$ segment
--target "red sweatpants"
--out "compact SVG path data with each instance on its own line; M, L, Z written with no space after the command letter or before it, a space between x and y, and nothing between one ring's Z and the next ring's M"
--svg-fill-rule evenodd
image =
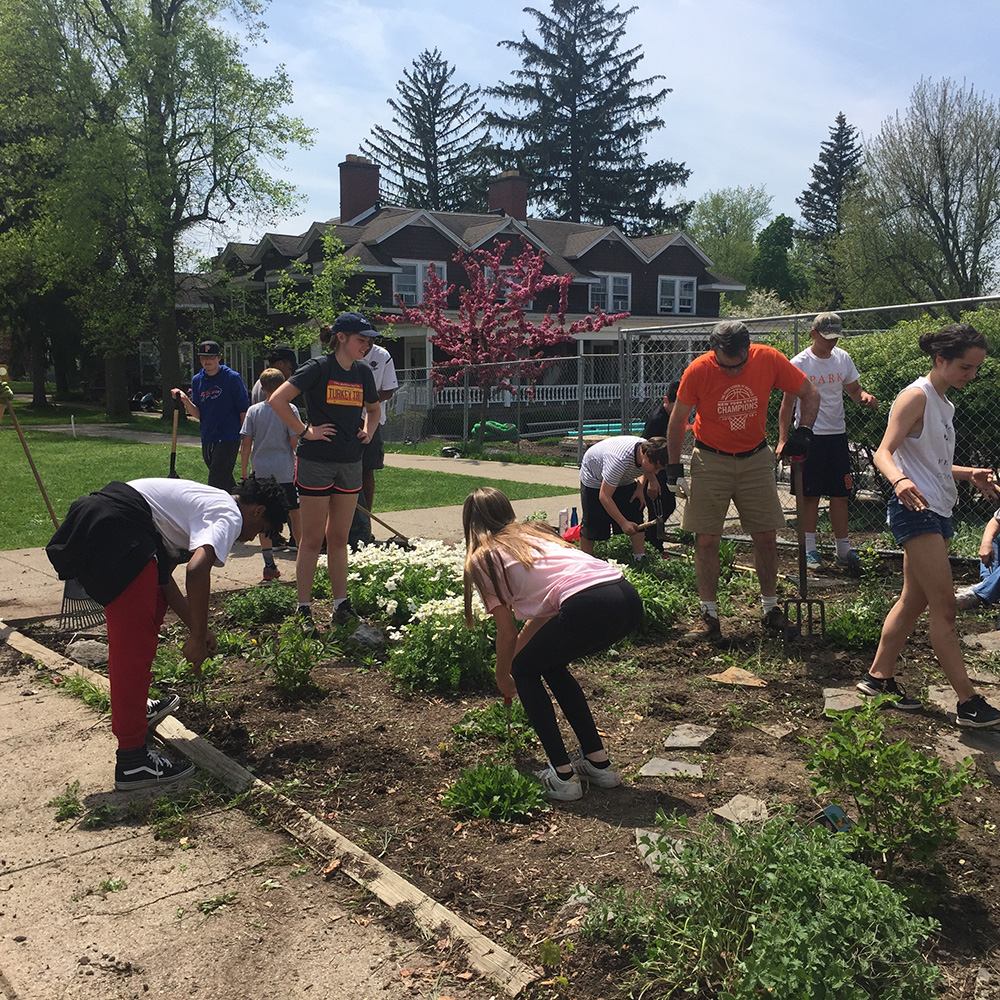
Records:
M112 730L118 740L119 749L133 749L145 745L147 733L146 706L151 679L151 665L156 653L159 633L167 606L158 582L158 568L155 560L151 560L132 583L105 609L109 650L109 674L111 690Z

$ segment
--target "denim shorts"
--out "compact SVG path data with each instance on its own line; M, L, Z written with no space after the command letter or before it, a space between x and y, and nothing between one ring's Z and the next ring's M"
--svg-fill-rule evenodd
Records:
M913 538L925 534L939 534L946 540L950 539L954 533L952 518L943 516L929 509L914 511L903 506L897 499L893 498L888 504L887 513L887 523L897 543L901 546Z

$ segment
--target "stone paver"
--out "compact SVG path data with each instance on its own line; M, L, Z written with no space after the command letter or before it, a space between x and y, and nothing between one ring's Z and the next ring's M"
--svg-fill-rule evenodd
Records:
M835 711L845 711L859 708L863 701L861 694L852 686L851 688L823 688L824 706L824 713L828 714Z
M653 758L642 766L638 772L641 776L662 777L694 777L699 778L703 777L702 765L678 761L667 760L662 758Z
M768 812L766 803L759 799L746 795L738 794L722 806L712 811L714 816L725 821L739 825L750 822L760 822L768 818Z
M657 874L667 869L677 867L677 854L683 847L683 840L666 838L659 830L636 828L635 835L637 851L641 859L653 874Z
M715 728L684 723L677 726L665 740L664 746L668 748L687 748L692 749L701 747L717 730Z
M799 731L799 726L793 723L787 722L768 725L762 725L754 727L777 740L781 740L794 734Z

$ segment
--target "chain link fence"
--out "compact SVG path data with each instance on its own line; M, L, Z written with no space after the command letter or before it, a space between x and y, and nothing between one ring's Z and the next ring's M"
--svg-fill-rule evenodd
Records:
M537 361L457 369L440 366L460 384L436 386L429 369L398 370L400 387L387 406L386 441L413 442L435 435L467 442L477 437L478 423L485 422L485 445L529 452L541 445L562 455L568 463L579 464L586 447L600 438L625 433L640 434L646 420L661 403L670 382L679 379L689 362L708 349L708 337L716 320L678 326L620 330L617 342L586 342L578 353ZM855 488L853 519L881 531L888 486L872 465L872 455L883 434L891 401L902 388L930 369L930 359L916 345L920 333L958 320L974 323L990 342L991 351L975 382L950 397L956 405L956 463L996 468L1000 460L1000 364L995 357L1000 348L1000 296L842 311L844 335L839 344L854 358L863 388L880 399L878 411L864 410L844 396ZM755 341L770 343L791 358L810 343L811 314L745 319ZM956 520L975 522L979 529L994 507L961 482ZM775 443L781 393L771 393L767 438ZM504 389L495 385L505 379L510 384Z

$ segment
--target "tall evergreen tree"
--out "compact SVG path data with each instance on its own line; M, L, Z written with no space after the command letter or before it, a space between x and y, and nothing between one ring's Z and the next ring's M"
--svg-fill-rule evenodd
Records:
M841 304L842 292L837 278L835 262L835 243L844 230L843 214L847 196L858 180L863 152L857 137L857 130L847 122L846 116L841 111L830 129L830 138L822 143L818 162L812 168L812 181L796 201L806 226L799 234L806 244L818 297L830 308L836 308Z
M626 23L636 8L607 7L604 0L551 0L550 15L530 7L524 9L536 20L538 39L503 40L499 44L519 54L524 67L513 72L513 82L500 84L487 92L513 108L492 113L489 120L499 131L514 138L519 146L511 153L529 179L532 199L542 210L564 219L608 225L618 224L635 233L653 232L680 226L691 204L666 205L663 189L684 184L691 173L682 163L664 160L648 163L643 148L645 138L665 123L654 113L671 89L658 86L663 76L636 79L636 69L643 56L639 46L620 51Z
M383 189L389 197L405 205L441 211L483 211L486 203L490 141L480 89L451 82L455 70L436 48L421 52L397 84L399 98L386 101L393 110L393 128L377 125L372 128L372 138L361 144L361 150L381 166Z
M793 244L794 221L788 215L780 214L757 236L757 255L751 267L751 281L758 289L774 291L782 301L794 303L805 287L805 281L794 269L789 259L789 251Z

